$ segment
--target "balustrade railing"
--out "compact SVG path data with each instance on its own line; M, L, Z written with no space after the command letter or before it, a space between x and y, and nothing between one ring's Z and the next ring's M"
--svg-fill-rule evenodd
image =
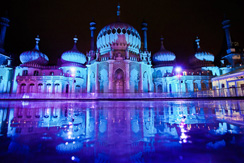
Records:
M206 90L202 91L192 92L188 92L166 93L33 93L11 94L0 94L0 99L119 99L153 99L174 98L205 98L226 97L244 97L244 88L224 88L222 89Z

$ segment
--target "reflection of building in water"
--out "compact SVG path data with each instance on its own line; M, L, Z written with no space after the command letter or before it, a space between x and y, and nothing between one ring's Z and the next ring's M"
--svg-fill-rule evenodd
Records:
M128 154L127 148L130 152L130 160L136 160L141 159L143 153L146 155L160 148L171 147L180 148L182 143L191 143L192 139L191 134L200 132L202 133L223 135L229 132L238 133L240 128L233 124L220 123L215 120L221 120L221 116L232 117L232 122L236 120L235 118L238 114L231 111L231 109L236 112L239 108L239 117L243 117L240 108L244 103L242 102L236 102L229 103L217 102L217 105L212 103L205 105L200 102L196 106L196 103L170 102L165 103L159 102L154 102L154 107L150 104L139 102L117 102L113 103L107 102L62 103L56 102L52 103L48 102L19 102L12 106L6 105L5 108L1 106L0 112L1 128L1 134L8 133L8 136L13 137L12 141L11 148L15 149L14 145L21 143L31 147L36 146L42 141L49 142L52 147L59 153L78 153L87 156L96 156L97 159L108 160L110 155L119 156ZM219 107L226 106L224 111ZM224 115L228 112L228 116Z
M235 124L236 123L242 123L244 120L244 116L243 118L244 113L244 109L243 111L244 106L244 102L235 103L235 102L230 101L226 101L224 106L220 104L216 106L216 117L218 120L225 121Z

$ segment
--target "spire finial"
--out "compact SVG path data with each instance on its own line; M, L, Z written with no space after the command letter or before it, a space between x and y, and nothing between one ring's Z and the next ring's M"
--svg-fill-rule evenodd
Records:
M38 34L35 39L36 43L35 49L38 50L39 50L39 44L38 46L40 39Z
M78 51L76 44L77 44L78 40L77 35L75 35L73 39L74 41L74 45L72 49L74 51Z
M197 45L198 50L200 47L200 40L198 36L196 36L196 40L195 41Z
M162 34L160 38L161 44L161 46L160 50L166 49L165 48L163 43L164 37L163 39Z
M74 40L74 44L76 44L78 40L77 35L75 35L73 39Z
M117 20L119 23L120 19L120 4L118 2L117 9Z

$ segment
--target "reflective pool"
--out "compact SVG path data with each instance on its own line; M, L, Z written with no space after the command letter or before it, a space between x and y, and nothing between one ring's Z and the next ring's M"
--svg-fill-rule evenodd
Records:
M211 101L201 100L199 101L93 101L89 102L69 101L10 101L6 102L0 101L0 158L1 162L11 162L15 161L22 162L93 162L99 163L110 162L244 162L244 101L240 100L231 100Z

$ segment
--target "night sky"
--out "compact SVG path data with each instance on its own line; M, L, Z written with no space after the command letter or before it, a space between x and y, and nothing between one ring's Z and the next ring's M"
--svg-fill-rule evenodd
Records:
M187 63L188 59L194 52L194 41L196 36L199 36L201 40L200 44L202 49L213 53L215 56L219 54L224 40L224 33L221 23L225 14L231 21L231 27L230 29L233 41L239 42L240 46L244 47L244 0L238 0L169 0L120 0L121 12L121 20L135 27L142 37L141 26L143 19L148 23L148 49L153 53L157 52L160 48L160 36L162 35L165 39L164 44L166 48L176 54L176 59L178 63ZM108 24L116 21L116 13L118 1L104 0L33 0L1 0L1 14L6 13L3 11L8 10L8 16L11 22L6 34L5 45L6 51L12 53L19 63L19 54L24 51L33 49L35 44L34 38L38 33L40 36L40 50L48 56L50 60L50 64L56 64L62 53L63 52L72 48L74 35L77 35L79 39L78 44L78 49L84 53L90 50L90 37L89 22L94 18L97 24L96 36L103 27Z

